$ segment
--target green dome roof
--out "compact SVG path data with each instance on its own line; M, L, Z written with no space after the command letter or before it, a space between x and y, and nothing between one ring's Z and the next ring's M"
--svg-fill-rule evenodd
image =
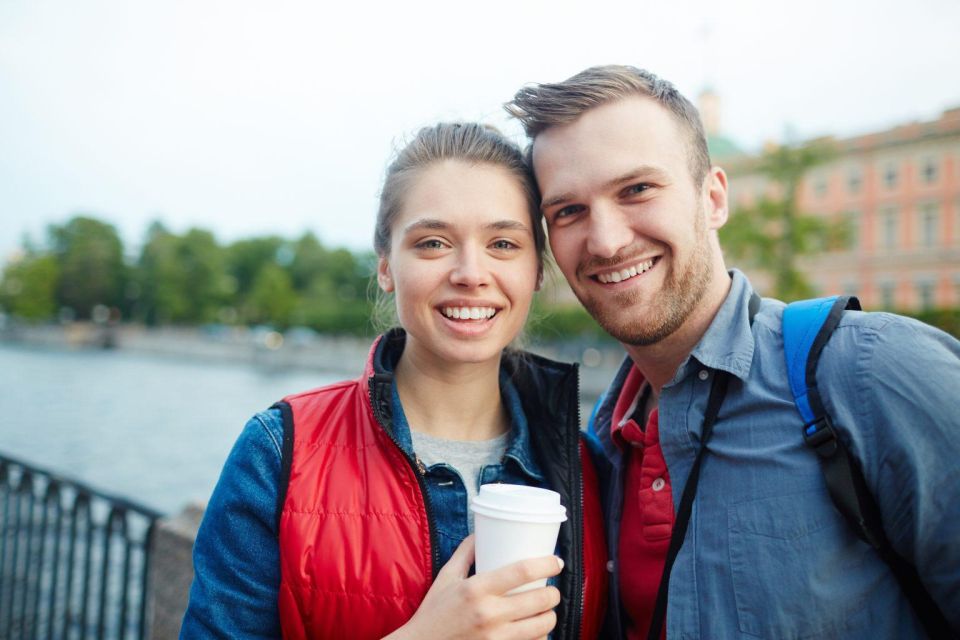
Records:
M712 159L718 159L727 158L744 155L744 153L733 140L721 135L708 136L707 141L709 151Z

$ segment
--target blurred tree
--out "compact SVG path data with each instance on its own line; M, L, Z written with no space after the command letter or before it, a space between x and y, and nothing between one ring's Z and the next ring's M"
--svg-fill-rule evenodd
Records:
M268 324L280 329L284 329L290 326L292 313L297 304L297 297L292 285L290 276L287 271L277 264L269 263L262 266L257 275L245 306L245 315L250 323Z
M23 258L7 265L0 280L0 303L14 315L27 320L35 321L52 319L56 314L57 308L56 294L59 275L59 268L56 258L50 254L45 255L28 252Z
M324 273L328 260L326 250L315 235L308 231L293 244L293 259L289 267L293 286L298 291L303 292L309 289L313 281Z
M236 279L236 291L240 297L244 297L251 292L255 280L260 270L268 263L276 263L279 250L286 242L278 236L265 236L239 240L229 245L226 249L227 270Z
M148 324L185 323L201 323L215 320L220 309L227 300L231 281L226 272L224 252L210 232L202 229L191 229L181 237L167 231L162 224L155 222L150 226L139 261L138 278L141 289L139 307L141 316Z
M71 308L81 318L88 318L92 308L98 304L119 307L123 302L123 292L127 275L123 255L123 245L114 226L91 217L76 216L62 226L52 225L48 230L50 246L58 264L60 274L57 287L57 299L60 305Z
M767 150L761 158L758 169L776 184L780 196L774 199L764 198L751 207L742 207L731 213L729 221L720 231L721 243L727 253L736 258L744 260L747 265L774 274L774 296L785 300L792 300L814 295L812 288L796 264L798 256L842 246L848 233L848 221L831 222L812 215L805 215L798 211L797 194L801 181L809 169L830 159L834 153L832 147L822 141L799 146L780 146Z

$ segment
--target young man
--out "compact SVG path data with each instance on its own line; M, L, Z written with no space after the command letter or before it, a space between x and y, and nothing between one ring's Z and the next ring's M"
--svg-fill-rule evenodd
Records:
M592 425L611 464L608 523L613 572L611 636L647 638L680 499L700 448L714 377L728 379L713 431L706 443L689 523L668 579L664 636L671 638L923 638L923 625L887 565L870 546L860 540L833 505L816 453L803 442L801 419L788 384L781 319L784 303L756 297L744 274L726 269L717 234L728 217L727 179L722 169L711 165L697 110L666 81L637 68L610 66L589 69L561 83L530 86L519 91L506 109L521 121L532 141L530 150L554 257L576 295L604 329L621 342L629 356L596 410ZM884 313L846 312L822 354L817 375L826 410L861 466L891 544L917 570L928 592L956 630L960 624L960 342L914 320Z

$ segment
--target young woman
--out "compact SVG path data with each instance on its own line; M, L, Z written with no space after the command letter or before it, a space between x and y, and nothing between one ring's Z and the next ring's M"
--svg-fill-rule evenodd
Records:
M494 130L477 124L441 124L421 130L388 169L375 231L379 288L394 296L399 326L375 341L362 377L286 398L248 423L229 457L202 522L194 548L195 577L180 637L389 638L542 638L594 638L598 634L606 597L606 561L596 480L580 435L576 368L506 349L521 330L542 276L543 235L537 188L518 148ZM467 503L482 483L505 482L545 487L559 492L569 515L560 532L557 557L532 559L480 575L469 576L473 560L472 519ZM506 595L514 586L549 577L552 585L515 595Z

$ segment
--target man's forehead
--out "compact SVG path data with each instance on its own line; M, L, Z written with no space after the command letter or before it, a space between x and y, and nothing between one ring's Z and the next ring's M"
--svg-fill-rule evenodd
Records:
M552 197L546 192L558 188L568 188L567 184L596 179L609 180L636 170L641 167L658 167L668 171L672 168L686 170L687 143L672 115L653 99L640 96L631 96L590 110L572 122L552 127L542 132L533 142L531 158L544 198Z

